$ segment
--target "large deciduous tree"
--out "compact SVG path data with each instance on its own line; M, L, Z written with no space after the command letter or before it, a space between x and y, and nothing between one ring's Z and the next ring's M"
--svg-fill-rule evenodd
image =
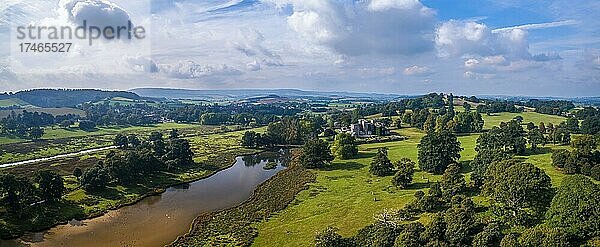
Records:
M574 175L565 177L558 189L556 194L553 198L546 216L549 225L555 227L565 228L568 232L577 236L581 239L588 239L600 236L600 187L589 179L581 175Z
M36 180L39 185L39 188L41 193L41 197L47 201L55 201L60 200L65 190L63 179L60 175L55 172L47 170L43 170L38 173L36 177Z
M396 186L401 188L405 188L412 183L414 172L415 163L409 159L407 158L403 158L395 163L396 168L397 170L392 180L392 184Z
M331 153L329 145L326 141L314 138L309 140L302 146L301 153L299 157L299 161L302 166L306 168L320 168L324 167L332 161L333 161L334 157Z
M443 173L449 164L454 163L460 158L460 152L462 149L460 143L454 135L448 131L442 131L440 132L432 132L423 137L418 145L418 156L420 168L430 173L439 174Z
M550 177L540 169L529 163L523 163L517 160L508 160L506 161L496 162L489 166L486 172L485 182L482 190L483 194L492 198L496 207L500 209L502 219L507 222L519 225L526 225L530 223L531 218L539 217L549 205L549 203L552 197L552 193Z
M375 156L371 162L369 170L373 175L380 176L385 176L393 174L393 165L391 161L390 161L388 157L387 148L379 148L376 155Z
M339 159L348 159L356 157L358 154L358 146L354 137L347 133L340 133L335 136L335 140L331 148L331 150L334 156Z

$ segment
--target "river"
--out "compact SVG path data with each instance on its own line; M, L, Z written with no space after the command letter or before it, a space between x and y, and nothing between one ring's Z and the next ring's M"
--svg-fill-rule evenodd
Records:
M277 166L272 169L265 169L268 160L262 155L237 157L234 165L207 178L190 183L170 188L160 195L148 197L133 205L110 211L106 214L96 218L80 221L74 220L65 225L60 225L44 232L30 233L18 240L0 241L0 247L25 245L36 246L163 246L173 241L180 235L187 233L194 218L202 213L219 210L235 206L250 198L254 190L257 186L285 168L283 159L273 159L271 154L271 162L276 162Z

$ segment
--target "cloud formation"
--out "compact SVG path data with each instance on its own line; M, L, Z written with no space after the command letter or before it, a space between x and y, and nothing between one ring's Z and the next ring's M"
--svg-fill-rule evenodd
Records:
M69 21L78 25L82 25L85 20L89 26L97 26L103 28L109 26L115 27L118 26L127 26L129 20L131 22L130 15L122 8L112 2L104 0L60 0L59 6L66 15Z
M190 60L186 61L180 61L176 63L172 64L158 64L158 70L163 73L167 76L172 78L183 79L196 79L208 77L219 76L228 76L241 75L242 73L240 70L224 64L215 66L202 65Z
M404 69L403 73L404 75L413 76L425 76L433 74L433 72L429 67L425 66L422 66L414 65Z
M421 53L433 49L432 41L434 25L436 21L435 12L425 6L417 0L379 0L352 2L328 0L314 1L287 0L272 0L278 7L286 6L291 8L292 12L287 18L288 25L305 39L316 44L324 45L341 54L355 56L370 54L391 54L408 55Z

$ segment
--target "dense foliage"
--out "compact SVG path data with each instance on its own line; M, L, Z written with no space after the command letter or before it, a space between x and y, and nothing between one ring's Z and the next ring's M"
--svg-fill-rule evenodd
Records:
M322 168L329 164L335 158L332 154L328 143L325 141L316 138L308 141L302 146L301 153L298 159L301 165L306 168Z
M442 131L440 132L433 132L429 133L423 137L417 147L418 149L418 153L419 167L425 171L436 174L441 174L451 164L457 162L460 157L461 146L455 135L447 131Z

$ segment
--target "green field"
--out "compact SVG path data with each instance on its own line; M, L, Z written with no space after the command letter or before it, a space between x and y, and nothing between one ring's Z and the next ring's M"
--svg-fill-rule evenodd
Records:
M313 245L315 233L324 229L328 226L337 227L341 235L348 236L356 234L358 230L374 222L374 216L380 213L385 209L398 209L414 198L413 194L417 191L428 187L427 181L437 181L440 177L417 170L414 177L413 184L409 189L397 189L391 185L391 176L382 178L371 175L368 170L371 159L378 147L388 147L389 158L394 161L404 157L417 161L417 145L424 133L414 128L405 128L396 131L410 138L404 141L376 144L360 145L360 158L351 160L335 160L330 169L316 170L317 181L310 185L310 189L300 192L295 201L285 209L266 221L256 224L259 233L253 244L257 246L309 246ZM519 114L503 113L492 116L484 116L486 129L503 121L508 121L517 115L524 116L524 123L531 121L537 124L541 122L558 124L565 118L529 112ZM551 177L553 185L557 186L565 175L556 170L551 163L551 152L537 154L521 157L544 170ZM475 155L475 145L478 134L457 137L464 149L461 153L461 161L471 161ZM564 148L557 146L551 148Z
M0 118L3 118L12 113L10 112L20 113L25 110L29 112L35 112L46 113L51 114L55 116L62 115L66 115L70 114L77 115L85 117L86 116L86 112L85 111L73 108L63 107L65 108L41 108L28 105L29 106L24 109L6 110L0 110Z
M7 99L1 99L0 102L0 107L5 107L22 106L30 106L30 104L29 103L17 98L11 98Z
M112 141L117 133L128 134L135 134L141 136L145 136L154 131L160 131L165 133L172 129L178 129L180 133L186 136L193 136L203 134L213 133L222 130L217 126L206 126L195 124L161 123L156 125L147 126L111 127L101 127L94 131L89 132L74 128L63 129L65 128L51 127L45 128L45 133L42 140L34 142L16 138L10 138L4 137L0 138L0 163L7 163L52 156L56 155L112 145ZM230 128L237 129L239 126L230 126Z

